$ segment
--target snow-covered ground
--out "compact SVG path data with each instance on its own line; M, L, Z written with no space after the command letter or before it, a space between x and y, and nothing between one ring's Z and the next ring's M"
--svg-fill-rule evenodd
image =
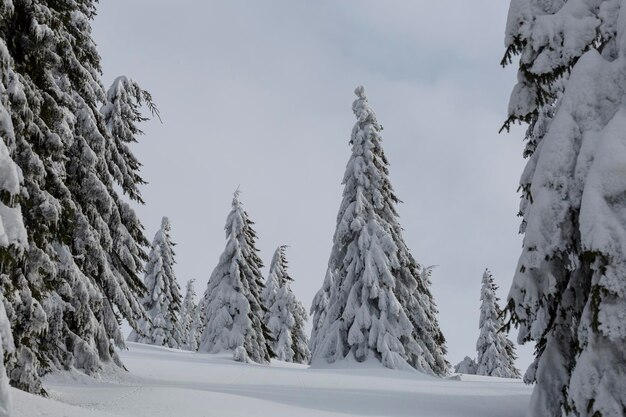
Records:
M309 369L305 366L278 362L268 366L233 362L231 355L208 355L130 343L129 350L121 354L130 372L110 371L97 380L75 373L47 376L45 383L51 398L47 399L12 390L15 417L108 417L117 416L140 417L183 416L188 417L271 416L275 417L342 416L482 417L523 417L531 390L520 381L462 375L461 380L432 378L415 372L391 371L373 363L358 367L347 365L342 369Z

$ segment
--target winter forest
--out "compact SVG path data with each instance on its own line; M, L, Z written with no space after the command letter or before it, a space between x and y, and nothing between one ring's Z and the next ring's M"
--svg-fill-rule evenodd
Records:
M428 6L402 0L329 3L269 1L198 2L63 0L0 0L0 417L229 416L626 417L626 0L514 0L473 5L447 0Z

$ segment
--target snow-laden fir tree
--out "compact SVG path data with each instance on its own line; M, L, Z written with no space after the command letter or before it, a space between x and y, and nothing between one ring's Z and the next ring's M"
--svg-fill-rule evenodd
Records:
M382 148L381 127L368 103L362 86L355 90L357 97L352 106L357 119L350 141L352 152L343 180L344 190L324 286L315 298L312 310L314 325L311 344L313 361L324 361L330 363L349 357L361 362L371 359L380 360L385 367L394 368L409 366L422 371L439 375L447 374L449 365L445 359L445 341L437 323L436 310L429 288L429 271L423 271L411 255L403 239L395 206L399 201L394 193L388 177L388 163Z
M113 346L124 346L119 323L124 317L133 327L145 314L137 298L145 291L139 276L145 258L143 229L134 212L118 193L116 185L124 187L108 170L107 157L115 143L99 110L107 99L100 81L100 59L91 35L90 21L95 14L95 0L75 2L14 1L0 0L0 79L9 99L6 104L13 127L14 143L12 157L23 173L23 188L19 196L28 243L20 262L3 267L2 281L7 311L17 346L6 365L13 386L32 392L43 393L39 375L54 369L78 368L90 373L96 372L106 363L121 364Z
M454 367L454 372L457 373L472 375L475 375L477 371L477 364L475 360L467 356Z
M210 277L200 306L202 310L204 326L199 351L214 353L225 351L237 352L237 360L244 361L249 360L259 363L269 363L271 351L268 342L272 339L263 321L265 313L260 297L264 287L261 269L263 265L258 255L256 245L257 236L252 227L254 223L250 220L239 199L239 191L236 191L232 203L232 209L227 218L225 227L226 237L226 247ZM247 357L241 354L245 351Z
M529 124L526 155L529 159L521 179L522 200L520 213L522 217L523 249L509 295L508 310L514 323L519 326L519 343L536 342L536 357L524 378L535 383L528 416L612 417L626 414L626 198L626 149L624 140L626 127L626 3L621 0L575 1L551 0L513 0L510 7L506 32L506 54L502 64L510 63L515 55L520 55L518 81L512 92L507 125L520 120Z
M285 252L287 246L279 246L273 256L268 275L262 295L262 301L267 311L265 315L264 321L273 338L269 343L275 356L279 360L304 364L309 362L310 354L308 343L308 338L304 332L305 324L308 318L306 311L302 305L296 298L291 289L290 284L293 280L287 271L288 265Z
M181 309L180 316L180 322L184 337L183 338L183 343L181 346L182 349L193 351L197 351L202 330L200 323L200 316L198 307L195 302L196 293L195 290L194 279L187 281L186 292Z
M144 283L147 289L147 293L142 302L149 319L141 322L138 330L131 332L128 341L178 348L183 347L186 342L184 329L181 323L180 314L182 303L182 298L179 285L174 272L175 256L173 249L174 244L170 236L171 226L168 217L163 217L160 228L154 236L148 262L146 265Z
M2 295L0 293L0 417L11 417L11 401L9 389L9 382L6 374L3 360L5 351L9 354L14 351L14 346L10 324L7 318Z
M483 275L480 299L481 301L479 325L480 331L476 346L477 351L476 374L480 375L507 378L520 378L520 372L515 366L516 355L514 346L503 330L503 323L496 293L497 287L490 272L486 269Z

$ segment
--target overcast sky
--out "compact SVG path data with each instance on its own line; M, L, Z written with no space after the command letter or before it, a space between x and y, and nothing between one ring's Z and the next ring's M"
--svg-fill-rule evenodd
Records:
M149 183L142 191L147 205L137 208L151 240L164 214L171 218L178 262L176 272L182 288L187 280L195 277L200 295L224 247L224 225L234 190L241 185L242 199L259 235L259 249L267 265L277 245L287 244L294 291L307 308L323 281L342 192L341 179L351 150L348 144L354 119L351 109L354 88L362 83L383 127L384 148L391 165L391 181L403 203L399 208L405 239L419 263L438 266L433 275L433 292L440 311L439 320L448 342L450 363L455 364L466 355L475 356L481 274L490 267L505 299L520 252L517 183L523 167L521 127L508 134L497 134L506 114L508 98L515 79L515 70L500 68L508 2L443 0L432 2L409 0L311 0L217 1L108 0L101 2L93 28L102 58L105 85L121 74L130 76L151 92L163 116L163 125L153 121L144 125L145 135L135 149ZM530 362L531 346L518 350L523 371Z

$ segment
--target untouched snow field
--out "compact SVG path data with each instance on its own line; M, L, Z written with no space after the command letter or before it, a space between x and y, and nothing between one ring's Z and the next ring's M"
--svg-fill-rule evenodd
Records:
M391 371L373 363L357 367L347 365L342 369L309 369L305 366L279 362L266 366L233 362L231 355L208 355L138 344L129 343L129 351L122 352L122 357L130 372L111 371L96 380L77 373L49 375L44 383L50 394L49 400L12 389L14 412L15 417L110 417L114 416L141 417L185 416L190 417L270 416L274 417L345 416L480 417L524 417L531 389L518 380L513 380L463 375L460 380L435 378L413 372Z

